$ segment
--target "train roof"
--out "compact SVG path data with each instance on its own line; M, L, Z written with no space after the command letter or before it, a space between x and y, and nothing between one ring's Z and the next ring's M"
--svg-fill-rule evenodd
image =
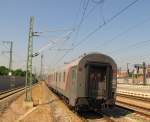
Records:
M79 63L82 59L88 57L86 56L96 55L103 56L107 58L108 60L112 60L110 61L112 62L116 65L115 61L109 56L108 55L96 52L92 52L92 53L85 54L87 53L85 53L77 58L69 62L65 63L64 64L62 67L59 67L59 70L63 70L70 67L78 65ZM56 69L56 71L57 71L57 70Z

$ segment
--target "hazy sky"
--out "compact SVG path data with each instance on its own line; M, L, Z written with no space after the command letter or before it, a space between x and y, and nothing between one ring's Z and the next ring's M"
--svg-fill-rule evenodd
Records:
M48 49L43 52L44 56L44 66L46 70L64 62L69 61L79 56L84 53L91 52L100 52L109 55L115 59L119 67L125 67L127 62L131 65L135 63L140 63L145 60L147 64L150 63L149 58L150 58L149 53L150 41L150 0L140 0L130 7L125 11L118 16L112 21L104 26L91 36L86 38L88 34L101 25L102 25L119 12L125 7L131 3L136 0L1 0L0 3L0 52L7 51L9 46L7 44L3 44L2 41L14 41L13 54L13 68L19 68L17 67L25 68L26 64L27 45L29 26L29 16L35 16L34 31L42 32L39 37L34 37L34 53L45 45L49 43L51 44ZM9 56L8 54L4 54L0 53L0 65L4 65L8 66ZM40 56L33 59L34 65L33 70L39 70L40 66ZM64 56L64 58L60 58L68 51L63 51L49 50L49 48L57 49L68 49L75 48ZM50 40L56 42L55 44L50 43ZM81 27L78 29L79 22ZM75 31L71 31L74 27ZM78 46L74 48L77 44Z

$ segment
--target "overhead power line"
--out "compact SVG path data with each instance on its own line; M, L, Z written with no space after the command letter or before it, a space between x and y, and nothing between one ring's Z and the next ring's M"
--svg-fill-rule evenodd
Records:
M150 21L150 17L147 18L140 22L133 25L127 29L118 34L111 39L107 40L99 46L103 47L100 49L107 48L105 47L109 45L114 41L116 40L114 39L118 39L117 38L126 34L132 30L138 27L143 24L145 24L145 23Z
M85 18L87 18L99 5L103 4L104 5L105 0L101 0L98 2L99 1L95 2L95 5L91 8L87 14L86 16L85 14ZM102 18L104 22L104 18L102 14Z
M76 28L57 28L53 29L47 30L41 32L37 32L40 33L53 32L64 32L68 31L66 32L71 31L75 31Z
M84 0L83 6L83 10L80 22L79 23L77 26L76 37L77 37L82 24L85 18L86 12L89 4L89 0L87 0L87 3L86 0Z
M103 0L92 0L92 2L96 4L103 3L105 1Z
M75 41L76 39L77 38L82 25L85 19L97 8L97 6L103 3L104 3L105 0L101 0L94 3L96 4L87 12L87 15L86 13L89 2L88 0L86 6L87 7L85 7L83 12L82 15L81 19L78 25L77 24L77 29L75 37Z
M93 35L95 33L105 26L111 22L125 11L130 7L135 4L135 3L139 1L140 0L136 0L134 1L122 9L117 13L114 15L109 19L104 22L106 23L103 23L103 24L99 26L91 32L86 36L84 37L86 38L84 38L79 42L75 45L75 49L77 47L84 42L88 40L87 39Z
M138 61L136 59L146 58L144 57L150 58L150 57L147 56L150 56L150 53L146 53L148 54L140 55L136 55L138 56L133 55L129 57L124 57L124 59L120 58L123 59L119 62L123 62L121 63L128 61L126 60L131 61L135 61L133 60Z
M89 33L82 39L73 47L73 50L83 43L87 41L89 37L90 37L95 33L105 26L111 22L119 16L128 9L140 0L135 0L129 4L122 9L114 15L111 17L109 18L111 19L106 20L105 23L104 23L96 28L91 32ZM55 65L56 65L71 51L67 51L56 63Z
M72 50L72 48L64 48L60 49L62 48L58 48L56 49L48 49L51 51L61 51Z
M144 40L146 41L141 41L127 46L126 47L117 49L118 50L111 51L108 53L120 53L122 51L127 51L124 49L128 49L132 48L130 49L134 48L139 45L142 44L150 42L150 40Z
M87 13L84 18L84 19L88 17L98 6L98 5L103 4L105 0L101 0L98 2L99 1L95 2L95 4Z

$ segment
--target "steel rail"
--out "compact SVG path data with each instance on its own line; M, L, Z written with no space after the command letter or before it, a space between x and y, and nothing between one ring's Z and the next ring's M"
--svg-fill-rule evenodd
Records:
M128 94L117 93L117 96L120 96L133 99L138 100L140 100L146 102L150 102L150 98L143 97L139 96L128 95Z
M150 111L149 107L146 107L146 105L148 105L150 101L150 99L146 98L138 97L129 95L121 94L117 94L118 96L116 100L116 105L120 107L129 109L130 110L134 110L136 112L144 115L150 117ZM146 104L143 106L139 104L135 104L136 102L139 103L137 102L141 103L140 102L143 104ZM119 100L119 96L120 98L123 100ZM131 102L132 101L134 102Z
M19 87L16 87L12 89L6 90L4 90L0 91L0 95L5 94L12 91L25 87L23 86Z
M9 92L4 93L0 95L0 100L1 100L10 96L14 94L24 90L26 88L24 87L22 88L21 88L9 91Z
M18 87L12 90L5 91L0 93L0 100L1 100L15 94L16 93L23 91L25 88L26 87ZM32 86L34 86L38 83L36 83Z

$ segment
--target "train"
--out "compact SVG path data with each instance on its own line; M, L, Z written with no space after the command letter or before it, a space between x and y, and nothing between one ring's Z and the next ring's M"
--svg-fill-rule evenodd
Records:
M64 101L72 108L77 111L80 110L85 110L89 109L96 110L101 110L107 108L113 107L115 104L116 98L117 78L117 66L115 62L111 57L104 54L98 53L89 53L83 55L72 61L64 64L65 65L57 68L49 72L48 78L46 82L49 88L63 98Z

